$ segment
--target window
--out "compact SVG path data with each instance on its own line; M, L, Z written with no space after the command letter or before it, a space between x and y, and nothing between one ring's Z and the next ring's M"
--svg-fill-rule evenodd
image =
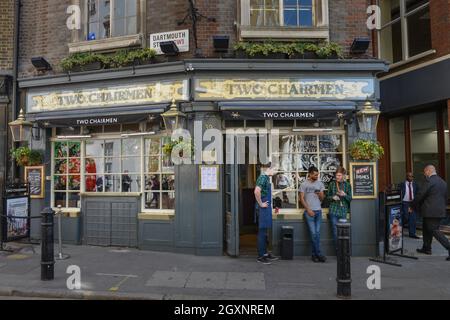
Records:
M391 171L392 183L397 184L401 183L405 178L406 171L405 140L405 120L402 116L398 118L394 118L389 120L389 128L390 150Z
M52 181L54 193L54 205L57 206L61 205L61 207L66 208L70 207L75 208L80 208L80 191L81 181L80 177L81 169L81 142L73 141L69 141L67 142L55 142L53 145L53 181Z
M130 35L138 34L138 26L139 0L86 0L87 23L86 40L93 40Z
M170 155L165 154L163 151L163 145L168 142L170 142L170 137L154 137L145 139L145 157L144 161L145 165L145 196L144 194L145 209L174 209L175 205L175 181L174 166L170 159Z
M279 26L310 27L314 26L314 9L313 0L250 0L250 25L259 27L264 26L270 27Z
M411 127L411 142L412 164L413 171L416 176L416 179L419 184L425 181L422 174L424 166L428 164L432 164L437 168L439 168L438 143L438 137L436 117L436 112L428 112L430 113L415 114L410 117Z
M112 139L110 140L90 140L85 143L86 149L84 177L85 175L85 191L94 193L105 192L141 192L141 139Z
M344 159L343 150L345 150L344 143L344 135L338 134L334 134L312 135L308 134L303 135L287 133L289 134L280 135L279 147L280 145L279 162L280 165L277 172L273 178L274 189L273 194L273 203L283 209L301 209L298 196L301 183L305 181L307 177L307 171L313 165L319 169L320 177L327 189L328 184L333 180L335 171L338 166L344 165Z
M431 38L429 6L429 1L425 0L382 0L380 3L382 12L381 19L382 28L379 34L380 42L380 57L394 63L401 61L425 52L431 50Z

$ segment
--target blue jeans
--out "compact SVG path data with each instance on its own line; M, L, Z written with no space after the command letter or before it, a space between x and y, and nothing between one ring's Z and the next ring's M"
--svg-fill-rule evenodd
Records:
M258 231L258 237L257 241L258 251L258 257L263 257L267 252L267 238L268 228L259 228Z
M335 246L336 248L337 246L337 224L339 220L339 217L335 214L330 214L329 217L331 224L332 230L332 234Z
M310 233L311 240L312 246L312 255L315 256L320 256L322 255L320 249L320 228L322 220L322 211L320 210L316 210L312 212L314 212L314 216L312 217L309 216L305 210L304 214L305 220L308 226Z
M417 214L415 210L413 209L411 213L408 213L408 208L410 207L410 203L408 202L403 202L402 205L402 210L403 228L406 224L408 224L409 236L416 236L416 226Z

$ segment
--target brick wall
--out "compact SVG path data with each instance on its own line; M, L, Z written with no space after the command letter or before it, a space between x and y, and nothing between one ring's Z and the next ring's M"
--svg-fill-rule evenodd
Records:
M13 59L14 37L14 0L1 0L0 3L0 70L12 70L13 66Z
M371 1L361 0L329 0L329 10L330 32L330 39L332 42L336 42L343 46L345 54L349 54L349 51L354 38L361 37L367 37L372 38L372 32L367 27L366 23L368 16L366 12L369 5L371 5ZM372 42L366 54L371 57L372 53Z

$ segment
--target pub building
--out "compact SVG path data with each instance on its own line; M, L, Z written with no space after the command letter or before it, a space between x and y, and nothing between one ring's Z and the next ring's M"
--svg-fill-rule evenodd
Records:
M375 138L375 133L362 133L356 116L367 104L379 108L379 87L376 74L387 69L385 62L373 59L296 61L217 59L194 59L144 66L23 79L19 83L26 111L26 119L34 124L31 148L43 150L45 155L45 196L41 199L32 199L32 215L37 215L45 207L60 208L65 214L63 222L63 240L67 243L91 245L136 247L140 249L188 253L200 255L256 255L256 225L254 221L254 188L260 169L258 164L221 164L212 152L200 154L203 164L174 165L167 150L171 140L167 111L180 115L178 127L183 126L194 136L195 122L202 121L202 131L213 128L222 130L224 154L235 153L237 145L225 142L225 130L244 133L249 129L277 129L279 133L278 150L269 150L272 160L277 159L279 168L273 178L273 201L280 210L274 210L272 238L274 253L279 254L281 226L294 227L294 255L310 255L309 235L299 200L300 183L305 180L308 168L313 165L319 168L322 180L327 186L339 164L349 169L348 145L358 137ZM375 255L377 199L361 196L352 201L351 211L353 255ZM321 236L324 254L334 255L332 235L325 207ZM39 221L32 220L31 237L39 237ZM246 155L252 147L248 137L245 147Z

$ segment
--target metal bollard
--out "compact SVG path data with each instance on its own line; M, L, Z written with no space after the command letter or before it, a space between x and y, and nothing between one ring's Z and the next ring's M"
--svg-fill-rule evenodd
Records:
M338 242L337 247L337 298L351 298L351 264L350 260L351 238L351 224L340 220L337 224L337 238Z
M54 280L54 240L53 221L54 211L50 208L45 208L41 213L42 217L41 226L41 280L43 281Z
M69 258L70 256L66 254L63 253L62 244L62 213L63 215L61 205L58 205L57 216L58 214L58 245L59 251L56 257L57 260L64 260Z

